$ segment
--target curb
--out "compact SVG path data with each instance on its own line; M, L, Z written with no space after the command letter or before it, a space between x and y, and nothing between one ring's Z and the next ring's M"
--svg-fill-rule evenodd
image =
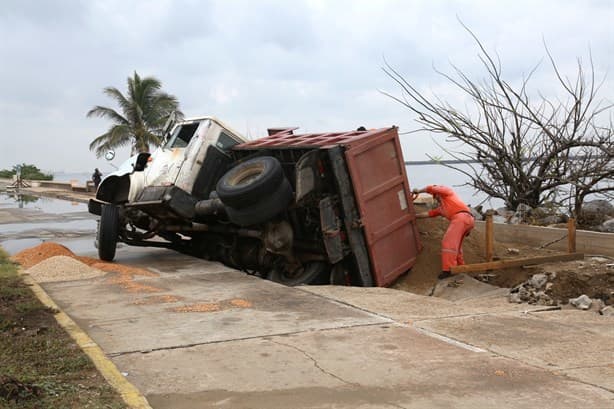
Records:
M152 409L147 400L134 385L131 384L119 371L112 361L106 356L102 350L70 317L60 309L57 305L49 296L42 287L29 276L20 270L20 274L24 281L32 290L38 299L46 306L58 311L54 316L56 320L67 332L75 341L83 351L92 361L97 369L111 386L118 392L123 400L130 409Z

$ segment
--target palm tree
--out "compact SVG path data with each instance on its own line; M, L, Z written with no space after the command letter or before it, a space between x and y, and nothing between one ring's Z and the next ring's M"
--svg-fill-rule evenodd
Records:
M127 78L128 91L126 96L115 87L104 87L104 93L115 100L121 109L121 113L111 108L100 106L96 106L87 113L87 117L100 117L110 119L114 124L103 134L94 139L89 146L90 150L95 151L97 157L101 157L108 150L130 145L133 153L149 151L149 145L158 146L162 143L164 124L174 111L179 119L184 115L179 111L179 104L176 97L161 91L161 82L154 77L141 78L135 70L134 76Z

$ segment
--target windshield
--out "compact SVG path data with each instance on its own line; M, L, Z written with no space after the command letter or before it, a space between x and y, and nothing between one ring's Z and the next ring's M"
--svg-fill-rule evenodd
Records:
M176 128L166 144L164 148L185 148L188 144L194 135L199 125L199 122L195 122L197 123L185 124Z

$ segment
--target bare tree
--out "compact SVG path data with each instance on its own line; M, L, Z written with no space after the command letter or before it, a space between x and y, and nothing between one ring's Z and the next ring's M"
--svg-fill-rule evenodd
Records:
M614 200L614 175L613 124L609 123L609 127L596 132L601 138L596 146L584 146L577 150L573 158L568 161L568 171L566 176L569 187L565 192L568 196L569 200L570 213L578 217L581 224L591 224L590 220L586 220L582 212L582 206L586 198L591 195L597 195Z
M471 104L463 109L456 108L436 95L431 97L420 91L386 62L383 69L401 88L401 96L383 92L416 114L419 130L445 134L447 142L461 142L454 149L440 148L456 159L467 163L468 167L451 164L447 166L469 177L468 185L493 197L502 199L508 208L515 209L522 203L535 208L547 202L562 206L567 198L572 200L571 211L577 213L588 194L614 192L613 175L614 154L611 121L605 126L599 126L599 121L612 112L612 105L596 99L603 81L597 83L591 56L588 76L579 58L575 77L571 80L561 74L548 48L544 45L550 64L563 91L564 98L548 98L540 93L531 94L528 85L539 64L516 86L504 78L500 59L488 53L482 43L467 27L463 26L473 38L480 51L479 57L487 77L477 82L453 64L451 74L435 71L465 95Z

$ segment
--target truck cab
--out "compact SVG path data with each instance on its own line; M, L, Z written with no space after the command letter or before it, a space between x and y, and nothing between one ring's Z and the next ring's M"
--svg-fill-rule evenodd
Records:
M157 148L153 153L140 153L130 158L121 165L118 170L109 174L102 181L97 191L93 206L95 212L103 203L135 202L147 187L159 187L176 186L184 191L197 197L206 197L211 191L214 184L215 174L211 174L211 170L202 168L203 163L218 163L227 153L230 148L246 141L242 136L214 117L205 116L185 120L173 124L162 146Z

